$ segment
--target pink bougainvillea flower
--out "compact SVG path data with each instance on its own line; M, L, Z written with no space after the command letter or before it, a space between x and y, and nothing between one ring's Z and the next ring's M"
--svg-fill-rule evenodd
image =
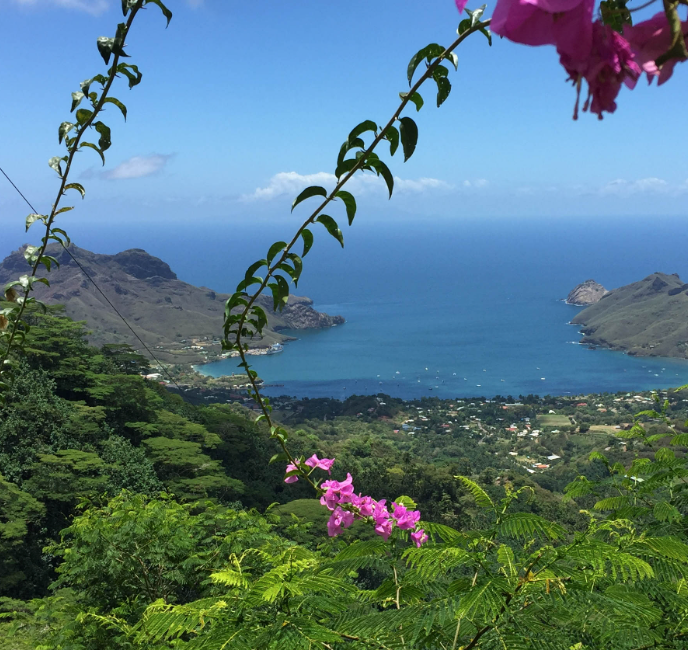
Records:
M376 505L376 502L369 496L354 495L351 498L351 502L358 510L361 517L368 517L372 516Z
M353 523L354 519L353 513L342 509L341 507L337 507L335 511L332 514L327 524L328 532L329 536L333 537L341 534L342 528L348 528Z
M495 33L515 42L533 46L546 45L555 45L559 53L576 60L588 58L592 43L592 17L595 0L498 0L493 14L490 28Z
M324 481L320 486L325 492L321 497L320 501L322 505L326 505L331 511L338 504L350 503L353 490L352 478L350 474L347 474L347 479L341 482L333 480Z
M294 475L285 478L284 481L286 483L293 483L298 481L298 476ZM288 473L290 472L299 469L292 463L290 463L286 468L285 472Z
M613 113L616 109L616 99L623 83L630 88L634 87L641 73L641 68L635 60L628 41L610 27L596 21L593 25L593 47L587 60L578 60L562 55L561 62L580 92L581 81L585 79L588 84L588 96L583 107L584 111L589 110L601 119L603 112ZM573 119L577 119L578 103L577 99Z
M336 459L319 459L316 454L314 454L304 462L305 464L312 468L318 468L326 471L331 475L331 468Z
M414 528L420 519L420 511L409 511L402 504L393 503L394 511L393 516L396 521L397 528L404 530Z
M388 519L386 520L382 520L376 524L374 529L377 534L383 537L386 542L391 534L393 526L392 520Z
M657 76L658 86L664 83L672 76L675 65L679 61L675 59L668 61L662 65L661 69L655 64L655 60L668 51L671 44L671 31L665 12L660 12L650 19L633 26L628 25L624 26L623 35L629 42L637 63L647 75L648 83ZM688 22L682 22L682 31L685 39L688 34Z
M458 10L460 14L463 14L463 12L468 2L468 0L455 0L455 3Z
M410 534L411 539L415 543L418 548L424 543L428 540L428 535L424 533L424 529L420 529Z

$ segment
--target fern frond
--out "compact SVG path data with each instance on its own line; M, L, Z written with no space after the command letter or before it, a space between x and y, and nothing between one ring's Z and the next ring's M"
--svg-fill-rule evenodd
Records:
M537 515L530 513L519 512L506 515L503 519L496 527L498 533L503 536L522 539L533 537L539 537L554 540L562 538L566 533L565 529L558 524L549 521Z
M411 567L413 567L423 579L434 579L442 575L447 574L454 569L473 562L473 555L461 548L436 546L423 546L419 548L408 548L403 555Z
M478 506L487 509L494 509L494 504L489 496L477 483L466 477L458 475L459 476L455 476L471 494Z

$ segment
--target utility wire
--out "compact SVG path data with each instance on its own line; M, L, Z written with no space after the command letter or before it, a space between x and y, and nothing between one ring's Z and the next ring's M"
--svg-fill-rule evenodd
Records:
M137 339L167 377L176 387L181 392L183 391L166 369L121 313L106 295L69 249L60 241L63 248L75 263L81 271L94 286L113 310L120 318L135 337ZM37 211L23 193L19 189L7 174L1 166L0 171L12 186L35 214Z

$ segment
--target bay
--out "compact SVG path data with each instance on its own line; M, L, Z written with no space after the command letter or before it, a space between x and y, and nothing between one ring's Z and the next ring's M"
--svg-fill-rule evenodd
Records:
M578 283L591 277L611 288L639 280L657 270L686 275L684 226L680 220L571 220L559 221L469 221L388 228L379 225L354 231L352 250L315 257L308 276L306 293L315 299L317 309L346 317L346 324L326 331L290 333L300 339L287 345L283 354L252 358L253 367L269 385L264 392L271 395L286 394L302 397L338 397L381 392L404 398L550 394L572 394L642 390L679 385L688 382L688 363L682 360L630 357L618 352L591 350L577 344L580 338L576 328L567 324L580 309L566 304L560 300ZM236 360L228 360L200 367L201 372L215 376L236 371Z
M422 217L384 218L370 224L361 219L345 230L346 246L343 250L322 230L316 232L316 244L305 260L305 271L296 293L314 298L316 309L345 316L346 324L328 330L291 333L300 340L287 344L282 354L252 358L256 371L271 385L265 393L317 397L383 392L405 398L548 394L630 391L675 386L688 382L688 363L682 360L642 358L579 346L576 328L567 324L579 310L560 301L577 284L591 277L610 289L639 280L658 270L688 278L688 224L681 218L470 219L464 216L451 220L433 220ZM193 220L161 224L98 224L75 221L67 228L76 244L97 252L112 254L131 247L143 248L169 263L183 281L229 292L249 264L263 256L272 241L288 238L295 224L291 221L238 222L219 217L200 225ZM202 366L201 371L215 376L239 371L235 359Z

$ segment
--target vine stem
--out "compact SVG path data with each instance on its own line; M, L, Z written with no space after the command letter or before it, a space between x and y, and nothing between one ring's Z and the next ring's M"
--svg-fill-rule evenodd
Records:
M42 244L36 253L36 259L31 268L31 279L37 275L39 266L47 248L53 224L58 213L60 201L64 194L74 157L79 149L79 144L83 135L97 117L104 105L110 89L117 75L117 66L121 55L115 51L112 66L98 102L95 106L92 113L78 131L69 151L64 173L61 177L61 181L57 196L45 225L45 234L42 240ZM30 282L24 289L24 293L19 310L13 321L8 343L0 361L0 376L4 371L5 366L12 350L12 346L19 330L19 326L27 304L27 300L33 288ZM142 7L144 0L138 0L137 4L132 7L125 25L123 40L127 35L137 13Z
M491 18L474 25L463 33L430 64L425 72L403 97L400 104L386 125L380 131L352 169L339 180L335 187L309 217L299 228L292 239L283 250L282 254L273 265L269 267L265 277L258 289L249 300L243 310L237 326L235 341L242 361L242 365L247 371L254 395L269 426L272 434L274 425L270 416L270 412L261 395L256 379L251 373L246 357L246 352L242 343L242 331L250 310L257 299L263 292L274 273L287 259L288 254L298 241L303 231L312 224L325 207L336 198L337 194L364 164L368 157L385 137L388 131L397 120L415 92L421 87L424 82L431 78L435 69L443 61L467 38L474 33L482 30L489 26ZM278 439L281 446L290 463L296 463L283 440ZM303 477L317 490L317 486L307 475Z

